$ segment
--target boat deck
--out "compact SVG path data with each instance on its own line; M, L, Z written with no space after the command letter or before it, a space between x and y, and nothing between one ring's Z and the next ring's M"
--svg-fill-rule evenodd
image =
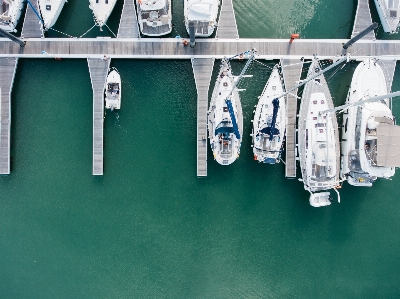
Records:
M26 4L26 11L23 25L21 33L21 37L24 38L39 38L44 37L44 34L41 23L38 17L33 10L29 4ZM35 8L38 13L39 11L38 1L31 1L32 4Z
M319 85L313 82L315 79L308 82L304 88L303 92L298 121L298 130L299 134L306 131L305 122L309 108L311 94L319 92L324 93L328 105L328 109L333 109L334 107L330 92L326 82L324 74L322 74L318 77L320 81ZM340 164L340 151L339 136L337 119L334 113L332 119L334 130L334 137L336 141L336 146L335 150L337 154L336 157L336 174L337 180L339 180ZM303 179L307 177L306 168L306 159L305 150L301 151L305 146L304 142L307 142L302 138L298 138L298 142L301 170ZM313 71L308 73L308 77L316 73L315 72Z
M239 36L235 17L233 5L232 0L222 0L216 35L216 38L220 38L235 39L239 38ZM240 53L240 50L239 52L236 53Z
M198 96L197 101L197 176L202 177L207 176L207 148L208 144L207 140L207 121L208 99L208 95L210 83L212 72L214 65L214 59L207 58L203 59L192 59L192 64Z
M14 59L15 58L6 59L8 58L0 58L0 70L1 68L0 77L0 101L1 105L0 110L1 115L0 120L0 174L10 174L10 146L11 108L11 92L17 66L18 58Z
M93 156L92 175L103 175L103 134L104 112L104 89L110 63L110 58L106 62L102 59L98 58L87 58L92 87L93 91Z
M286 155L285 176L291 178L296 178L296 135L297 113L297 90L291 95L287 95L286 100L286 113L287 117L286 132L286 140L285 144L286 148L285 153ZM282 59L281 62L283 76L286 90L292 88L300 80L303 64L304 63L299 60Z
M358 2L355 19L352 33L351 38L352 38L361 32L372 24L372 20L370 12L369 4L369 0L358 0ZM374 31L371 31L365 36L361 39L371 40L375 40L375 35Z
M140 34L138 24L135 4L133 0L127 1L129 0L125 0L124 3L121 17L118 31L117 36L117 38L140 38Z

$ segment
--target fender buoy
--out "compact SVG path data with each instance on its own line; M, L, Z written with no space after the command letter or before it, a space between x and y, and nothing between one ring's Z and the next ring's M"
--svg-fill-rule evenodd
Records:
M258 159L257 155L254 155L254 160L257 161Z

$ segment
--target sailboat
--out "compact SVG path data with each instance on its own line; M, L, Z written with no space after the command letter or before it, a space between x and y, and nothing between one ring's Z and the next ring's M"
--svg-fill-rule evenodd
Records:
M16 32L16 26L20 18L22 11L24 3L24 0L0 0L0 28L8 32Z
M171 4L171 0L135 0L136 2L139 27L142 34L148 36L160 36L168 34L172 31L172 21Z
M185 23L188 34L189 32L189 23L193 21L195 29L194 31L196 37L206 37L210 36L213 32L217 25L217 19L220 2L219 0L184 0L184 7Z
M319 112L333 108L333 102L323 74L322 74L305 85L301 102L298 123L298 150L302 176L305 190L310 191L310 205L317 207L330 205L330 199L329 192L317 193L316 192L328 190L337 187L339 180L339 150L338 127L335 113L328 113L322 114ZM308 78L322 71L318 59L314 58L308 72Z
M348 183L355 186L372 186L373 182L378 178L389 178L393 176L395 172L395 167L400 167L400 151L398 147L400 140L400 127L395 125L395 119L391 110L391 101L385 97L387 90L386 80L382 69L375 59L369 58L360 63L354 72L347 98L346 103L348 107L343 116L342 143L341 176L343 179L347 179ZM371 101L378 96L382 96L384 99L377 101ZM368 101L361 105L362 101Z
M96 24L101 28L107 21L115 5L117 0L89 0L90 6L89 4L89 8L92 10L95 20Z
M256 108L253 123L252 140L253 146L254 160L265 163L274 164L279 162L282 150L285 133L286 121L286 110L284 98L279 99L275 98L283 93L283 88L282 79L277 66L275 66L265 86Z
M390 33L397 33L398 31L399 23L400 21L399 17L400 11L400 3L399 1L387 0L374 0L382 25L384 31Z
M105 108L108 109L114 110L115 109L120 109L121 103L121 79L120 75L114 67L109 73L107 77L106 83L105 100Z
M44 28L47 29L52 27L56 22L59 16L64 5L67 1L68 0L38 0L38 3L40 11L44 24Z

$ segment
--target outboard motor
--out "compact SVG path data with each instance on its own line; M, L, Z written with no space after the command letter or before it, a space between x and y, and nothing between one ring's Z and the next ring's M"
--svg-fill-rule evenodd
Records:
M189 29L190 43L190 47L193 48L195 47L195 25L193 21L190 21L189 24Z

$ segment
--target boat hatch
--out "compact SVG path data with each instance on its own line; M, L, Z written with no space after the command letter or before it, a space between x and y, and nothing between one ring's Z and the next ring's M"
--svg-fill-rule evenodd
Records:
M51 5L46 5L46 10L50 11L51 9Z
M390 18L397 18L397 11L395 10L390 10Z

